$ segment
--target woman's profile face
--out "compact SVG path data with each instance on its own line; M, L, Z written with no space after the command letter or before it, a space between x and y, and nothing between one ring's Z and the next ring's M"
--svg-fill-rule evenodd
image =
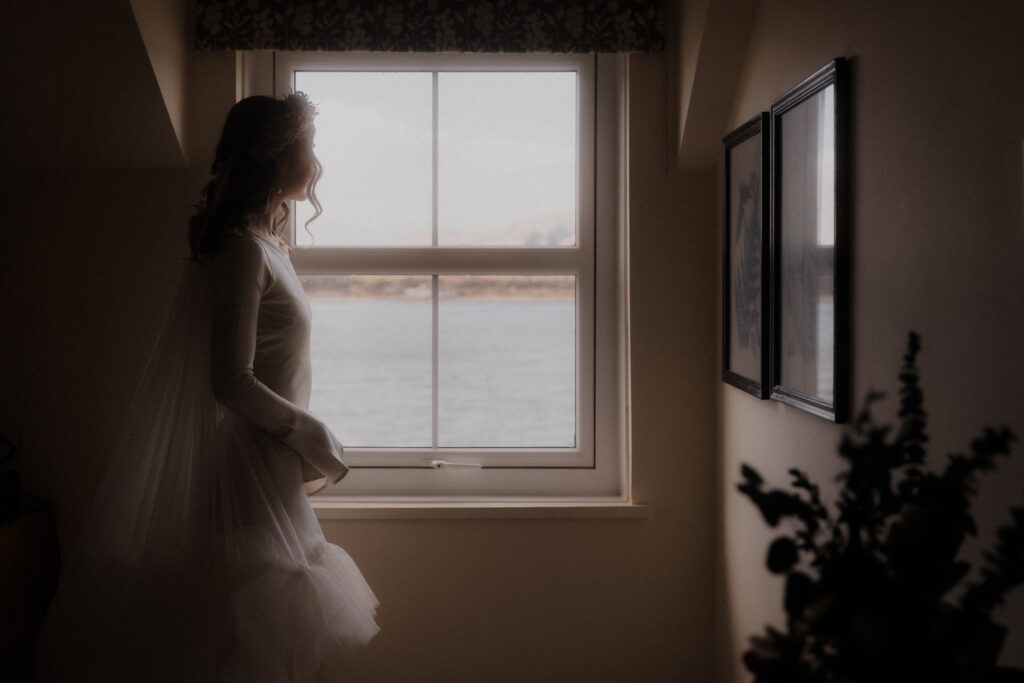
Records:
M281 192L280 201L290 200L301 201L307 200L309 186L316 173L316 157L314 151L314 133L311 132L306 138L298 142L293 155L282 164L282 170L278 181Z

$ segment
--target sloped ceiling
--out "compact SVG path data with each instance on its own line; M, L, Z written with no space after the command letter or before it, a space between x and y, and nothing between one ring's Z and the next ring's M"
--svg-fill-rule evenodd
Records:
M679 167L689 169L710 169L716 167L721 153L721 139L728 131L721 128L731 113L736 85L744 59L756 7L756 0L682 0L680 49L678 56L680 100L677 160Z
M10 3L5 8L0 36L0 80L3 93L0 106L0 165L9 166L68 168L181 168L186 162L128 0L105 0L101 2L71 2L56 0Z
M188 59L193 34L188 13L194 6L190 0L130 0L130 5L159 87L173 128L187 159L189 150L185 142L186 136L188 69Z

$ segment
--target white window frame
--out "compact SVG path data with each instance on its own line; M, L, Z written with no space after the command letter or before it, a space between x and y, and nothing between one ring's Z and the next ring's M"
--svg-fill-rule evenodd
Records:
M431 275L458 274L571 274L577 277L576 310L577 443L574 448L346 448L345 461L353 470L344 481L325 492L328 498L350 502L415 501L617 501L628 501L628 379L627 270L625 224L625 57L614 55L510 54L452 54L281 52L246 52L239 61L243 95L284 95L292 90L296 70L498 71L505 70L574 70L578 72L580 124L579 131L577 244L569 247L535 248L497 247L297 247L294 220L288 229L293 265L299 275L356 274Z

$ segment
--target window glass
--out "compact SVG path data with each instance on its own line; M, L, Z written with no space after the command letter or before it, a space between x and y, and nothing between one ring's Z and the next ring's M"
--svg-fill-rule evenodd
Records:
M315 238L301 227L314 214L310 202L297 203L296 244L300 246L399 246L432 244L433 166L433 81L431 72L380 72L296 71L295 89L307 93L318 108L316 152L324 169L316 190L325 212L316 220Z
M559 246L576 244L577 85L575 72L443 72L438 74L438 221L439 245Z
M306 276L301 278L312 308L313 323L311 345L314 384L310 408L333 429L345 447L431 446L433 413L432 400L432 277L426 276Z
M439 278L438 335L439 340L438 417L439 446L447 447L571 447L575 446L575 278L571 276L443 276Z

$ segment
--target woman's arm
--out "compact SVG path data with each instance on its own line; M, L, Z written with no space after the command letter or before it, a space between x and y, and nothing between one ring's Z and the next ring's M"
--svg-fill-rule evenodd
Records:
M271 274L262 246L252 239L242 237L226 237L214 265L214 318L211 342L211 376L214 393L218 401L228 409L284 442L333 482L340 480L349 470L341 461L342 447L326 425L308 411L285 399L261 382L254 374L254 360L260 297L270 283Z

